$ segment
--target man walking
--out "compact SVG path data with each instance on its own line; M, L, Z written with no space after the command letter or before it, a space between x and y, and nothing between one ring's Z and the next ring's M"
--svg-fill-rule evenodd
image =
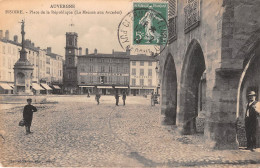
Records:
M248 95L248 102L246 110L245 119L245 127L247 142L247 149L250 150L254 150L252 149L256 148L256 133L257 119L257 115L259 115L256 110L256 103L257 105L256 97L256 93L254 91L250 91Z
M119 97L120 97L117 91L115 95L116 102L116 106L118 106L119 101Z
M27 101L28 104L24 107L23 113L23 117L25 121L26 136L27 135L33 132L30 131L30 129L33 117L33 112L36 112L37 110L37 108L32 105L31 106L32 100L31 98L28 98Z
M123 100L123 104L125 107L126 94L125 90L123 93L122 100Z
M101 96L98 90L95 97L95 98L97 102L97 104L98 106L100 102L100 98Z

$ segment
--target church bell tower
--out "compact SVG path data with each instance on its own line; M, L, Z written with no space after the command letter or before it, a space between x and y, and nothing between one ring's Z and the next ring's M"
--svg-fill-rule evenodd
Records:
M78 51L77 40L78 34L75 32L67 32L66 35L66 39L65 56L64 73L63 77L64 89L65 93L70 94L76 94L78 90L77 77L77 61Z

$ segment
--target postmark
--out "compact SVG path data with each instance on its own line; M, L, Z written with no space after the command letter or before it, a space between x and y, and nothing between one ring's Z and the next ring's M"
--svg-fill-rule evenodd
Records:
M167 22L168 8L168 3L133 3L133 10L127 13L123 18L119 24L118 29L118 40L121 46L124 50L129 49L133 55L134 54L159 55L163 50L166 46L168 42L168 26Z

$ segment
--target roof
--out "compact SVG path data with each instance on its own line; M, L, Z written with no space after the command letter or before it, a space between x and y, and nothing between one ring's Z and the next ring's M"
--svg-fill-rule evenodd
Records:
M0 39L0 41L5 42L3 43L8 43L18 46L22 47L22 44L18 42L12 41L13 40ZM25 44L24 48L27 49L32 50L38 52L39 50L39 48L31 46L26 46Z
M82 58L116 58L129 59L129 55L128 57L125 53L124 55L118 54L89 54L87 55L82 55L77 57Z
M157 59L151 56L139 55L131 55L130 57L130 61L157 61Z
M57 59L57 57L61 57L63 56L53 53L46 53L46 55L51 57L55 59Z

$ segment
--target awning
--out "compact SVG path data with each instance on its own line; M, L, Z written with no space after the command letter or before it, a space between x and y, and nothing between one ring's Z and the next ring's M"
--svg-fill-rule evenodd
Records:
M136 87L131 87L130 85L130 89L156 89L156 87L140 87L142 86Z
M7 84L12 88L14 88L14 84Z
M92 88L96 86L78 86L81 87Z
M43 89L40 85L36 83L32 83L32 88L35 90L46 90L44 89Z
M45 83L41 83L41 86L47 90L52 90L52 88L51 88Z
M56 90L61 89L58 85L51 85L55 88L53 89L58 89Z
M112 86L97 86L97 88L108 89L112 89Z
M115 88L121 88L128 89L128 86L115 86Z
M13 90L13 88L6 83L0 83L0 86L5 90Z

